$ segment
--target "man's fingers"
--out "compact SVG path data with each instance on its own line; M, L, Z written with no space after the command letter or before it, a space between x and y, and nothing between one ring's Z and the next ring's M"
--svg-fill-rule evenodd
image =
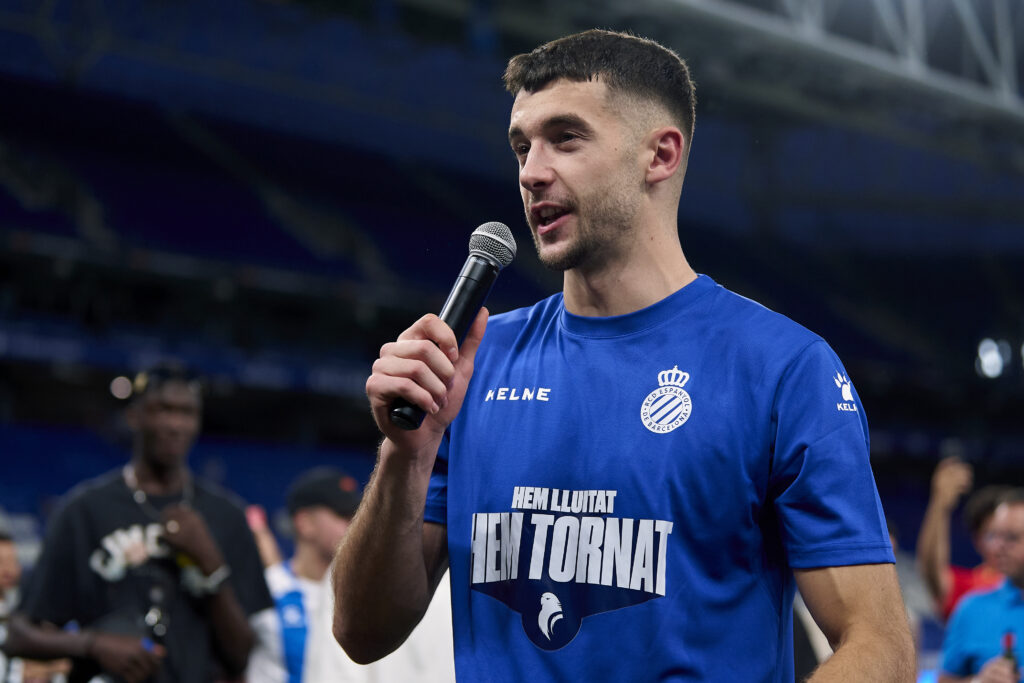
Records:
M405 340L385 344L381 349L380 358L374 365L374 372L380 371L385 373L406 376L405 371L409 370L411 366L402 367L392 364L380 365L381 360L389 363L394 359L401 359L415 361L424 364L425 368L438 377L445 383L454 375L453 359L440 349L435 343L425 340Z
M446 393L447 385L454 373L454 367L445 360L442 368L436 368L422 361L391 356L375 361L373 367L373 376L381 376L393 378L400 380L408 380L421 387L436 401L440 401Z
M375 409L380 408L387 410L396 398L401 398L431 414L436 413L444 402L443 391L437 399L428 391L411 379L374 373L368 379L366 385L366 392L375 405Z
M457 357L458 351L457 341L454 333L449 326L445 323L435 314L427 314L399 335L398 341L426 340L432 342L452 361Z

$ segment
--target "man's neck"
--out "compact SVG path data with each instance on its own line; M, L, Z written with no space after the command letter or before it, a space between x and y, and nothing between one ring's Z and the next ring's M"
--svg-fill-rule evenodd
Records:
M188 471L183 465L163 466L157 465L140 456L136 455L132 459L130 465L133 470L138 487L148 495L171 495L179 493L183 490Z
M697 275L688 263L676 236L660 239L654 237L637 235L626 251L592 268L582 267L566 271L564 275L564 297L566 309L575 315L601 317L627 314L649 306L661 300L695 280Z
M315 582L321 581L329 568L330 560L325 559L320 552L310 544L301 540L296 543L296 551L290 563L291 569L296 576Z

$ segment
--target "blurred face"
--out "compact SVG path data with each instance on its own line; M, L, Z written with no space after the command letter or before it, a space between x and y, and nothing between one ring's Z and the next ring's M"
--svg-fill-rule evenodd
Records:
M1015 585L1024 588L1024 502L1018 503L1005 503L997 508L992 518L987 535L991 550L994 567L1008 577Z
M198 435L200 426L201 401L198 390L188 383L169 381L146 392L133 407L136 451L147 462L160 467L178 466L184 462Z
M599 267L634 235L635 223L645 188L645 178L635 133L627 125L602 81L573 82L560 79L533 93L522 91L516 96L511 115L509 141L519 163L519 178L526 217L541 261L550 268L564 270L580 267Z
M295 527L300 541L311 544L326 559L332 559L350 524L350 519L339 515L329 508L321 505L299 510L295 516Z
M996 545L990 532L994 513L982 523L977 534L971 537L977 551L983 563L991 567L995 566L994 550Z
M21 568L17 557L15 543L8 541L0 541L0 598L8 591L18 585L21 574Z

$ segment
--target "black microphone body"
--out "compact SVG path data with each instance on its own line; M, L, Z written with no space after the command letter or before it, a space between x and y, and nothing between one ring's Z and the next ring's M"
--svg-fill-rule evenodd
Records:
M515 243L507 227L499 223L488 223L476 230L470 240L471 251L438 316L453 330L460 347L492 288L501 269L511 261L515 251ZM392 403L389 415L391 422L402 429L414 430L419 428L425 416L425 411L403 399L398 398ZM487 238L498 239L501 243L496 252L487 242ZM477 246L484 245L484 250L475 248L475 240Z
M499 265L476 254L470 254L465 263L439 315L441 319L454 331L458 346L461 346L470 327L488 296L499 273Z

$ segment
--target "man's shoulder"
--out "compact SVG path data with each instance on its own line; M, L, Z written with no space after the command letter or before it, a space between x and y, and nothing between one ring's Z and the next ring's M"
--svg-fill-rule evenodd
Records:
M759 302L718 284L715 291L715 312L721 324L733 326L738 330L750 335L748 343L763 343L777 349L779 344L787 343L800 347L822 339L819 335L782 313L774 310Z
M981 586L968 591L961 600L958 610L967 613L974 613L985 612L1009 601L1011 588L1008 583L1004 582L995 586Z
M298 583L293 575L285 566L283 561L275 564L267 566L264 570L264 577L271 594L275 600L279 600L286 594L299 590Z
M237 494L212 481L196 476L194 483L197 499L201 498L204 505L216 508L228 514L239 515L244 520L245 501Z
M82 481L78 483L67 492L62 498L61 508L71 508L84 505L88 505L108 500L111 493L119 488L123 483L121 469L115 469Z

